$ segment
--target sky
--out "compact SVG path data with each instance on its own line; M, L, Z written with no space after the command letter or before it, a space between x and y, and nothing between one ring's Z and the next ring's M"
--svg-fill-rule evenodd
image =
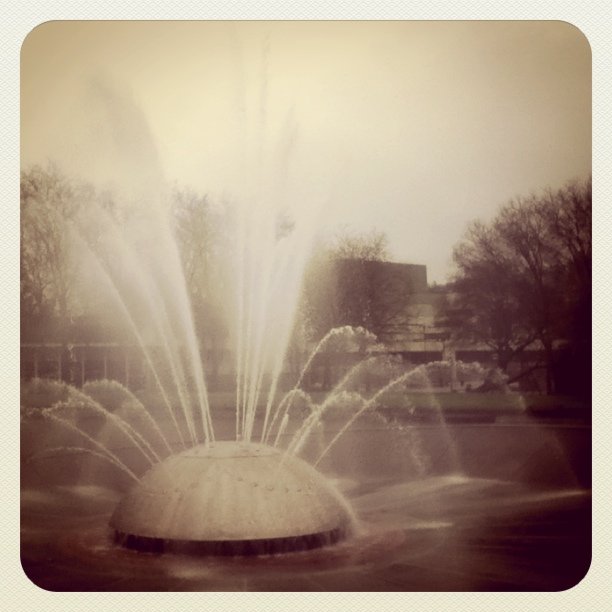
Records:
M387 235L392 260L427 265L429 282L444 282L451 271L452 249L473 219L490 220L506 201L590 175L591 169L591 56L588 42L577 28L559 21L371 22L84 22L47 22L31 32L23 44L21 62L21 122L22 166L54 160L66 173L102 183L110 181L152 183L159 180L189 187L217 199L247 198L254 189L264 197L290 200L316 212L318 231L329 234L342 227L354 232L381 231Z

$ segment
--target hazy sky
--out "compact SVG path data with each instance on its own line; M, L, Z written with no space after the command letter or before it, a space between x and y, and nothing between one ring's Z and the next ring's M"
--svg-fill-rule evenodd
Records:
M588 175L591 170L591 57L587 41L577 29L562 22L52 22L38 27L27 37L22 50L22 164L55 160L65 171L94 180L129 180L135 173L145 180L158 176L218 197L234 197L246 173L252 182L261 173L267 177L267 190L322 203L321 230L345 225L357 231L375 228L386 232L393 260L427 264L429 281L443 282L450 267L451 250L472 218L489 219L507 199ZM292 176L291 189L283 191L287 176Z

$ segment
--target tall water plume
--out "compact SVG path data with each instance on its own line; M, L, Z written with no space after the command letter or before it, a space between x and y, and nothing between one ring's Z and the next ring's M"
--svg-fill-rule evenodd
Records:
M84 283L107 292L112 296L118 315L129 322L129 331L141 346L182 439L192 445L203 439L210 442L214 439L205 379L192 311L180 256L173 232L169 192L156 148L154 137L138 104L109 80L97 76L84 91L82 103L88 108L88 115L74 148L75 155L84 157L86 162L72 164L77 179L93 184L95 194L83 192L78 215L69 226L74 246L83 264ZM187 431L180 431L169 397L178 397L180 409ZM156 367L151 356L152 347L161 347L161 366Z
M202 329L198 338L185 274L176 239L170 191L163 173L153 134L138 103L109 80L98 76L85 93L83 103L89 110L74 150L81 161L73 165L78 177L94 184L97 195L88 197L70 228L75 248L87 268L87 279L94 292L101 287L113 297L118 315L127 321L127 328L141 347L146 362L184 446L215 439L201 352L202 337L214 330ZM236 438L252 440L258 407L262 409L264 431L270 418L285 355L293 328L303 273L317 221L317 213L323 202L320 183L313 187L311 179L299 164L298 125L294 112L270 111L275 81L269 74L269 50L267 45L254 66L243 58L243 80L229 104L236 108L236 120L226 140L234 145L227 163L235 165L238 178L226 187L222 196L230 212L231 223L222 229L231 248L225 254L228 273L221 286L211 289L219 292L235 356ZM202 148L208 144L202 134Z

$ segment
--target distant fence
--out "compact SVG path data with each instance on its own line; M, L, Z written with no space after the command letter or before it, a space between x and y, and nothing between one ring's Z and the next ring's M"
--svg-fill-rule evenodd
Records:
M136 388L146 385L147 367L142 352L135 347L113 344L64 345L53 343L43 344L21 344L21 379L26 380L34 378L47 378L65 381L80 387L87 381L99 379L113 379Z
M133 390L152 388L156 385L151 367L141 347L110 343L98 343L63 345L57 343L21 344L21 378L25 381L35 378L46 378L64 381L80 388L88 381L103 379L117 380ZM313 390L330 390L350 368L364 358L364 354L345 352L321 352L312 362L302 381L302 388ZM235 388L236 373L233 358L228 351L210 351L202 356L207 385L212 390L230 390ZM287 360L280 376L279 385L281 389L291 388L296 383L309 356L307 352L294 353ZM443 358L441 352L423 351L413 351L401 354L401 360L418 365ZM149 357L158 371L164 372L164 359L161 347L148 347Z
M25 381L35 378L46 378L64 381L80 388L88 381L103 379L115 379L133 390L154 388L156 384L154 376L146 356L140 347L113 343L76 344L63 346L58 343L21 344L21 378ZM322 352L314 359L302 382L302 387L308 390L330 390L352 366L363 359L363 354L358 353ZM207 385L210 390L231 390L235 388L234 360L228 351L209 351L202 356ZM282 390L290 388L296 383L309 354L293 352L280 376L279 386ZM424 351L412 350L390 352L404 363L416 365L443 360L443 351ZM457 360L468 362L477 361L486 367L495 366L491 351L483 350L458 350L455 356ZM161 347L149 347L149 356L155 367L163 371L164 358ZM374 379L366 373L363 380L366 385L375 384ZM537 387L541 386L541 380L531 381ZM522 364L516 364L512 369L520 368Z

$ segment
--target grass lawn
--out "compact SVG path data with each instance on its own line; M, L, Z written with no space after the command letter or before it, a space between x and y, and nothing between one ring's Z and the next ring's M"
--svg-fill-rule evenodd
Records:
M392 417L430 420L441 411L447 420L492 420L499 416L525 415L537 418L571 418L590 419L591 407L589 402L566 396L553 395L509 393L449 392L438 391L429 393L421 391L397 390L383 395L377 402L378 411ZM21 404L28 408L48 406L58 401L67 399L66 387L52 381L48 381L43 384L27 384L22 390ZM236 396L234 391L209 392L209 402L216 415L234 415ZM137 393L140 400L149 407L162 406L162 399L156 391L151 389ZM309 394L316 405L321 403L328 397L328 392L316 391ZM263 393L258 403L258 413L263 414L267 398ZM281 400L286 392L278 392L273 407ZM374 388L364 396L369 397L375 392ZM170 400L178 403L178 397Z
M538 416L561 416L565 413L575 415L585 415L590 412L590 405L583 401L568 396L554 395L507 393L447 392L426 393L420 392L405 392L395 394L380 403L379 409L391 416L407 415L412 411L423 414L440 408L445 415L450 418L469 415L492 416L530 414ZM236 397L234 392L210 392L209 399L212 410L234 412ZM321 403L327 396L327 392L315 391L310 394L314 404ZM263 411L267 398L261 397L258 408ZM284 393L278 393L274 405L283 398Z

